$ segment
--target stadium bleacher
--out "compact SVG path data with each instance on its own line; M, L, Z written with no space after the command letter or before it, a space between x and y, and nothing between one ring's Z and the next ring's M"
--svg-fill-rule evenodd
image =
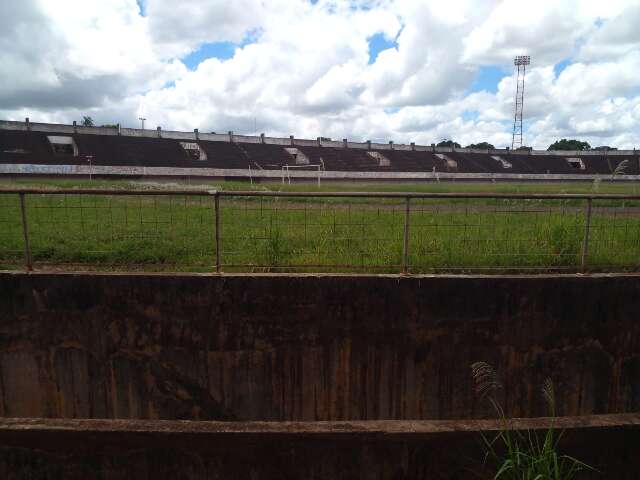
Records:
M296 165L296 161L282 146L278 145L251 143L238 143L237 146L245 151L248 156L252 168L264 169L268 170L273 169L279 170L285 165Z
M430 152L418 151L394 150L378 151L391 161L391 171L419 172L429 172L436 171L446 171L443 161Z
M268 143L250 143L226 141L188 140L189 148L181 145L182 140L145 136L111 135L102 134L37 131L0 129L0 164L82 165L90 161L95 165L114 166L179 167L203 168L278 170L287 165L296 165L295 155L286 150L283 145ZM640 175L638 157L633 155L581 154L577 153L571 156L562 153L538 155L527 152L482 153L460 150L443 153L420 150L394 149L371 149L324 146L295 145L295 149L306 157L310 165L321 165L325 171L368 172L430 172L507 174L611 174L620 162L628 160L624 173L630 175ZM205 153L200 158L197 149Z
M380 167L377 160L367 154L366 150L360 150L344 148L326 147L304 147L298 147L309 159L311 164L318 164L323 165L325 170L334 171L384 171L387 167Z

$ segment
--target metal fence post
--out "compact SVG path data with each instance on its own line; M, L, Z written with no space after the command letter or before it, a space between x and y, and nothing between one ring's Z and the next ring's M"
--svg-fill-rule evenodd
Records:
M587 268L589 243L590 229L591 218L592 212L592 198L588 198L587 203L585 215L585 225L583 241L582 249L581 266L581 270L584 274Z
M402 273L407 275L409 266L408 264L409 242L409 233L410 211L410 197L406 196L405 199L405 215L404 224L403 243L402 266Z
M21 212L23 233L24 244L24 248L25 266L27 271L32 271L32 263L30 246L29 239L29 233L27 219L25 200L25 194L21 192L19 195Z
M220 219L219 196L219 192L216 191L214 199L215 213L215 250L216 248L215 257L215 263L216 273L219 273L221 268L220 257Z

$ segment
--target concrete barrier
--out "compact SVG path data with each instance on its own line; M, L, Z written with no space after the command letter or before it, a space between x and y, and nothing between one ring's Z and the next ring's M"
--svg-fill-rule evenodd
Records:
M542 182L591 181L595 180L623 182L640 180L640 175L616 175L615 178L608 174L522 174L500 173L457 173L435 172L402 172L342 171L291 170L285 174L282 170L266 170L163 167L84 165L6 164L0 164L0 175L51 175L88 176L91 172L93 176L174 177L214 178L223 179L229 177L281 182L283 178L316 181L319 176L321 180L346 181L493 181L534 181Z
M503 425L494 421L404 422L400 421L285 423L250 422L238 423L158 421L32 420L0 419L0 477L5 478L63 478L69 480L111 480L127 478L204 480L209 479L249 479L254 480L311 479L343 480L364 479L419 480L477 478L492 478L491 464L483 465L481 433L490 437ZM552 425L565 431L559 451L584 461L598 470L585 473L578 478L635 480L640 469L640 413L555 419L514 420L508 426L522 432L536 432L540 435Z
M503 403L509 416L540 416L546 413L538 388L549 375L556 383L559 416L640 411L640 275L472 276L233 275L59 274L1 273L0 284L0 417L270 420L455 419L491 416L492 412L474 395L468 366L481 359L494 364L504 377Z

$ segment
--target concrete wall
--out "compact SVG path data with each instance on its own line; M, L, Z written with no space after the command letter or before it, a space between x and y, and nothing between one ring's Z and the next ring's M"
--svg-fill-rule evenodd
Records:
M491 414L473 392L469 369L471 362L483 360L493 363L504 376L503 400L510 416L539 416L545 413L538 386L550 375L556 383L559 415L640 411L640 276L424 277L321 275L177 275L1 273L0 282L0 417L285 420L430 419L472 418Z
M152 479L217 480L276 480L293 479L316 480L411 480L492 478L496 470L492 462L484 467L480 433L492 437L499 426L498 422L360 422L338 423L248 423L33 420L0 420L0 477L5 478L88 480ZM584 461L599 471L581 473L579 479L595 479L636 480L640 467L640 414L557 419L556 426L565 431L559 451ZM510 426L526 434L525 428L542 433L552 424L548 418L528 421L513 421Z
M122 176L223 178L228 177L262 179L273 181L281 181L283 177L283 170L263 170L204 168L106 166L102 165L53 165L31 164L0 164L0 175L75 175ZM640 175L616 175L614 179L610 174L533 174L483 173L408 172L327 171L291 169L285 178L315 180L319 177L325 180L338 180L391 181L395 180L412 181L446 181L450 180L465 181L591 181L596 180L623 182L640 180Z

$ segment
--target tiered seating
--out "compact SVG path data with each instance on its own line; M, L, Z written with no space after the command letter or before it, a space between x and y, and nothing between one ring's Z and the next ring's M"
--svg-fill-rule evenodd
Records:
M586 173L582 170L578 170L570 166L565 157L544 155L510 155L509 158L519 158L530 166L534 173L539 174L545 174L549 173L558 174L565 174Z
M487 155L467 153L453 152L446 155L455 160L458 164L457 171L467 173L502 173L504 169L493 159Z
M248 155L252 165L252 168L256 167L264 169L275 169L279 170L284 165L295 165L296 163L294 158L280 145L263 144L249 143L239 143L238 147L244 150Z
M0 130L0 163L55 164L60 163L54 156L52 149L44 133L7 130Z
M435 166L437 172L447 171L443 161L431 153L426 152L399 150L385 150L379 152L389 159L391 163L391 170L405 172L432 172Z
M379 167L378 161L367 154L365 150L327 147L296 147L301 151L309 158L311 164L323 164L326 171L380 171L388 170L389 167Z
M120 161L122 165L158 167L168 167L175 166L185 160L186 153L180 146L178 141L169 139L129 137L121 136L123 137L113 137L120 149Z
M611 174L614 169L625 159L625 157L600 155L594 156L591 155L587 156L580 157L585 165L584 173L597 174ZM631 157L629 157L629 162L627 162L627 166L624 170L624 174L633 175L638 175L638 163Z
M78 158L70 159L69 164L86 163L88 155L92 157L91 161L93 165L164 167L181 166L187 155L176 140L157 138L114 136L107 136L84 134L78 134L73 136L78 148Z
M248 169L251 161L245 154L236 144L227 142L211 141L199 141L198 143L207 155L207 161L202 161L194 162L193 166L230 169Z
M539 173L532 167L528 156L514 155L497 155L512 164L512 168L503 170L504 173L528 174Z
M72 135L79 155L55 154L46 136L70 136L63 133L59 134L30 131L0 130L0 163L71 165L86 164L90 155L93 165L120 166L176 167L239 169L279 169L286 165L296 165L295 159L280 145L253 143L232 143L224 141L197 141L207 156L206 160L193 159L182 147L179 140L151 137L81 134ZM298 146L294 147L308 157L310 164L323 164L327 171L418 172L441 172L476 173L553 174L611 174L613 169L626 158L615 155L576 155L585 165L584 169L572 167L566 155L533 155L519 151L495 155L512 164L512 168L504 168L501 162L484 153L450 152L443 154L458 163L455 170L448 168L444 159L431 152L407 150L373 150L389 160L390 165L382 165L364 149L308 146ZM629 156L629 164L624 173L632 175L640 175L640 167L637 158Z
M107 136L81 134L73 136L78 148L78 154L85 162L88 155L92 156L92 164L97 165L105 165L118 166L127 165L124 155L123 155L121 142L119 142L120 138L115 136Z

